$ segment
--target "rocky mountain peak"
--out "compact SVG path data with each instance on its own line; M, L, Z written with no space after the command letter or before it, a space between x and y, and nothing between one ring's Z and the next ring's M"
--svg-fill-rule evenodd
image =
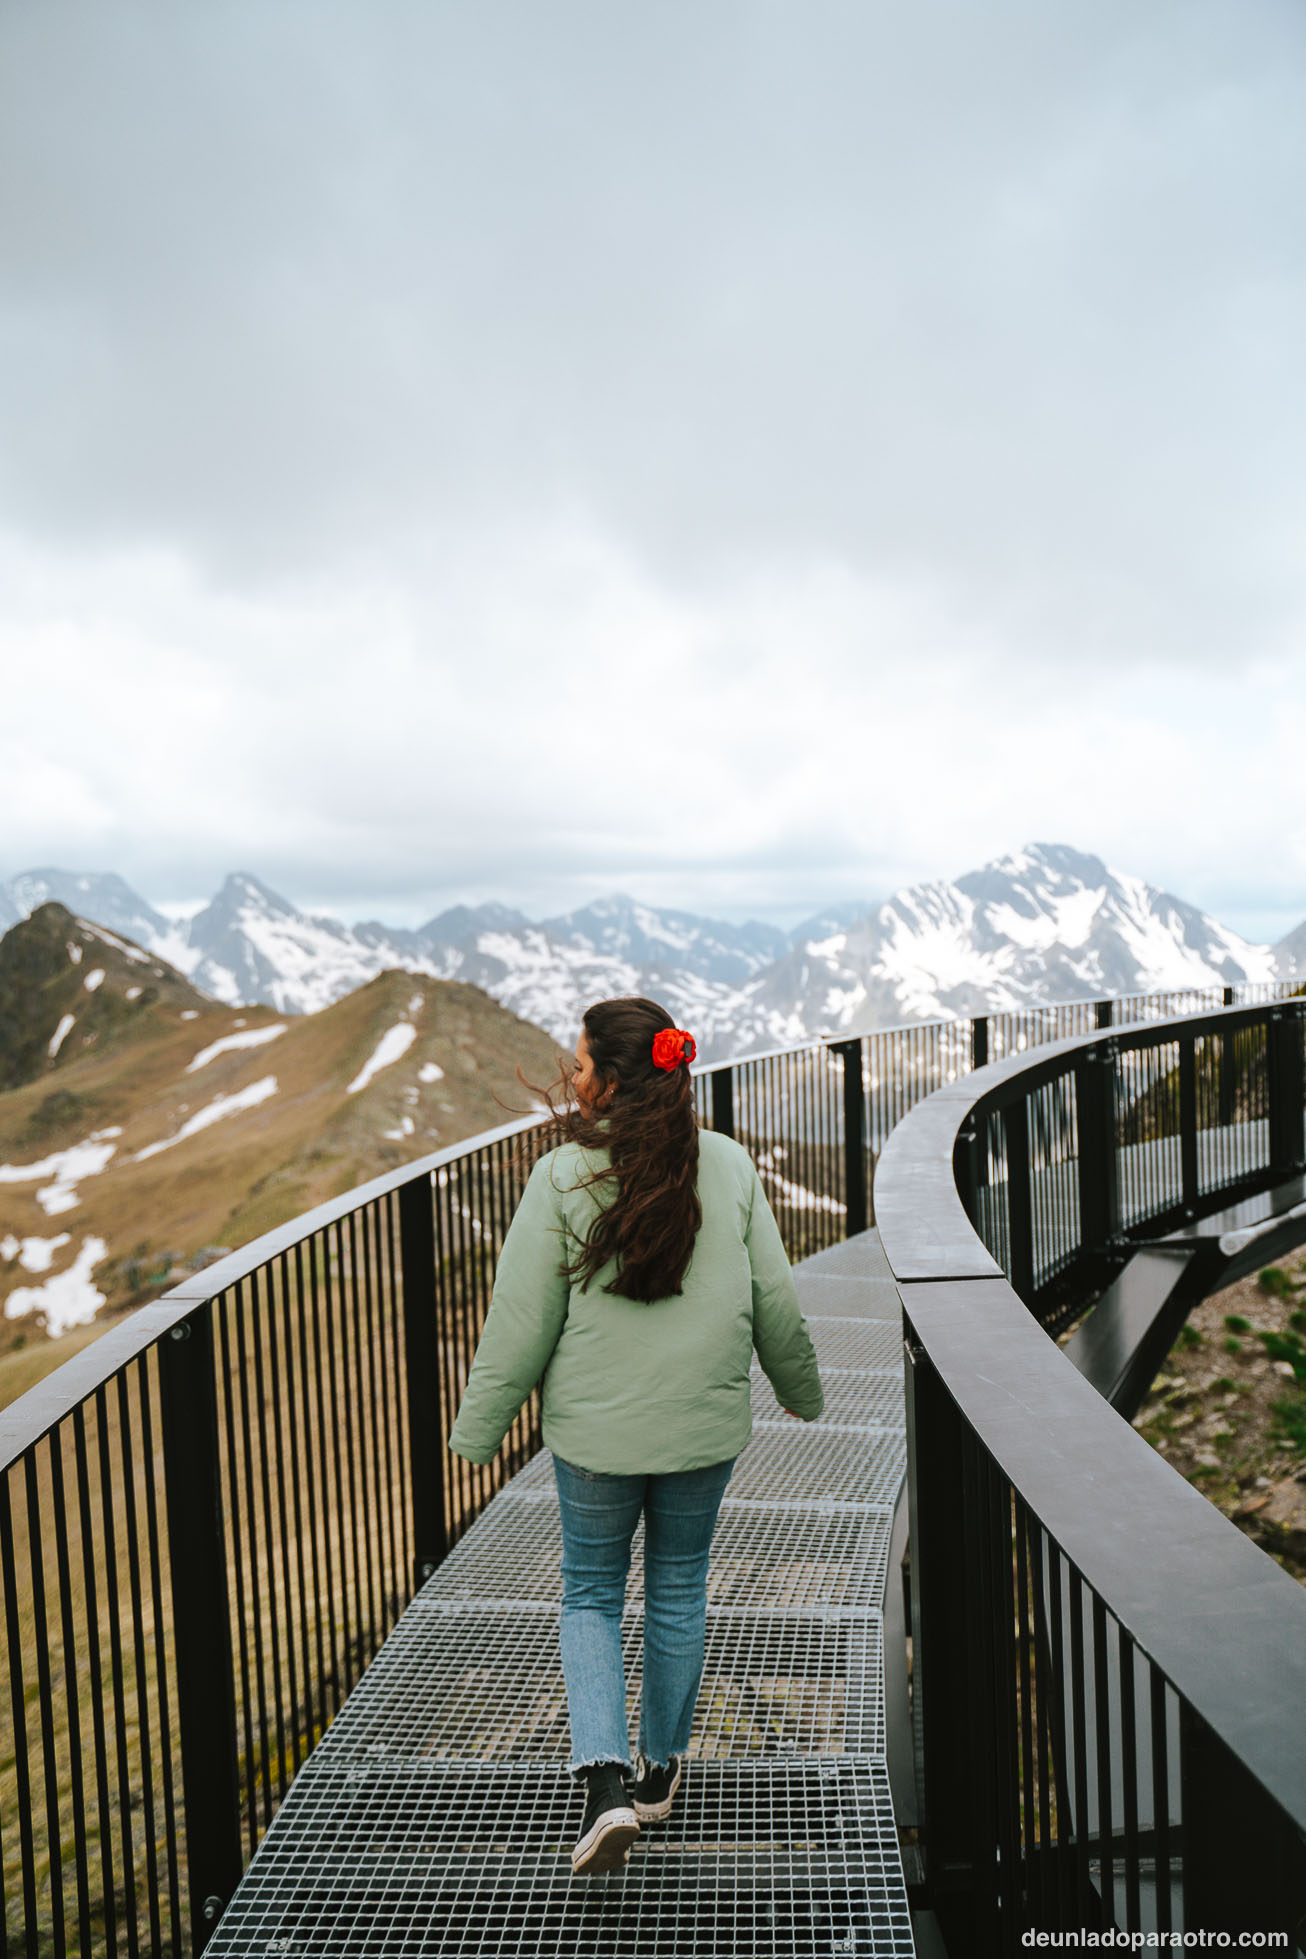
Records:
M13 1088L64 1067L93 1048L104 1048L148 1017L161 1002L171 1010L199 1010L209 1003L184 977L155 956L106 927L75 916L59 903L48 901L0 938L0 1088Z

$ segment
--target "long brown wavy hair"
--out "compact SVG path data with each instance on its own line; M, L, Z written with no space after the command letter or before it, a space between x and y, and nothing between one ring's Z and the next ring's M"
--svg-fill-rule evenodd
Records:
M583 1014L583 1026L603 1104L585 1112L571 1095L560 1109L549 1099L553 1117L532 1140L546 1150L566 1140L606 1152L609 1162L587 1181L598 1187L602 1204L580 1252L566 1269L568 1278L585 1290L608 1261L616 1259L616 1274L603 1290L646 1304L680 1293L703 1217L697 1187L699 1136L689 1068L684 1062L670 1070L656 1068L651 1057L654 1035L675 1025L667 1010L649 999L634 997L598 1002Z

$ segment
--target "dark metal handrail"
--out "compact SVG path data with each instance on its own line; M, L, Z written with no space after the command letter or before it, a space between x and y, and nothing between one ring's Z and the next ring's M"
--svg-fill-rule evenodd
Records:
M6 1657L0 1663L0 1870L7 1951L155 1954L202 1948L298 1768L415 1590L492 1495L541 1444L534 1396L493 1464L477 1467L449 1457L444 1445L488 1305L495 1258L521 1188L513 1158L528 1117L390 1172L267 1234L130 1316L0 1414L0 1565ZM875 1161L895 1123L923 1096L968 1072L976 1055L1030 1044L1098 1022L1111 1006L1084 1002L967 1022L940 1022L821 1042L694 1071L702 1120L745 1143L766 1182L792 1257L803 1258L869 1222ZM1141 996L1115 1010L1146 1017L1173 999Z
M1281 1183L1302 1170L1306 1002L1292 1001L1083 1034L983 1068L923 1101L892 1134L874 1192L882 1244L902 1291L907 1349L915 1688L927 1886L954 1950L1005 1955L1028 1928L1272 1930L1306 1941L1306 1593L1165 1463L1095 1391L1048 1336L1137 1247L1196 1217Z

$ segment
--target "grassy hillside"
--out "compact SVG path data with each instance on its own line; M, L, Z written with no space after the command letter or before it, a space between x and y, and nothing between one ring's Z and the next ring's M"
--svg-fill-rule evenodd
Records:
M162 963L49 905L0 942L0 1065L16 1083L0 1093L0 1398L31 1384L31 1347L51 1348L48 1336L145 1302L216 1255L379 1173L527 1112L531 1102L515 1071L546 1084L555 1076L555 1043L472 986L389 972L315 1016L280 1018L267 1008L231 1008L209 1000ZM56 1340L51 1364L73 1350Z

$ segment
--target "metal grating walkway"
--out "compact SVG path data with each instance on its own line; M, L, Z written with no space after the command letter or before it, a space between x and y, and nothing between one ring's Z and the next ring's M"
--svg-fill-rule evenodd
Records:
M686 1778L670 1822L645 1828L624 1871L576 1881L569 1866L584 1794L565 1772L569 1735L557 1635L560 1541L550 1457L544 1452L499 1493L411 1604L292 1785L206 1951L216 1959L363 1954L678 1959L914 1954L911 1922L885 1763L883 1611L894 1506L905 1468L900 1301L872 1232L796 1268L827 1391L826 1415L808 1428L779 1416L768 1383L756 1376L754 1436L733 1474L715 1535L709 1576L707 1652ZM633 1733L637 1718L642 1620L642 1526L636 1537L623 1630Z

